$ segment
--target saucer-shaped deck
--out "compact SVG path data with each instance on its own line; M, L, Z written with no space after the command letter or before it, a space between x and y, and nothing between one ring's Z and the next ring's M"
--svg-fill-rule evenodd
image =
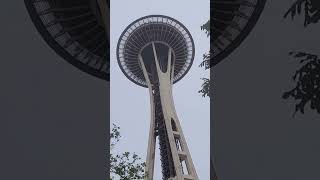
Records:
M156 42L164 44L173 49L174 57L174 75L173 79L174 83L183 78L190 68L193 62L195 51L194 43L190 33L183 24L170 17L161 15L149 15L141 18L135 21L128 26L121 35L118 42L117 51L118 64L125 75L133 82L143 87L147 87L146 81L138 58L139 53L148 45L153 42ZM166 53L162 56L168 55Z
M96 1L88 0L25 0L25 3L30 16L37 29L49 46L53 49L63 58L73 65L85 72L105 80L109 80L109 43L104 25L98 5Z
M266 0L212 0L211 3L211 42L211 50L213 54L211 61L211 67L213 67L224 59L233 51L238 47L251 31L255 25L260 16L260 15L264 8Z

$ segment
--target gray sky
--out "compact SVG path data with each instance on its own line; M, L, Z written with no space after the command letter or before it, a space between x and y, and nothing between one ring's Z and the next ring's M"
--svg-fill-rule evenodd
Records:
M108 89L104 82L80 71L59 57L42 39L29 18L22 1L6 1L6 6L1 6L0 19L7 24L0 29L2 35L1 44L3 48L1 64L0 125L0 140L1 144L0 155L1 179L19 180L24 178L38 180L102 179L106 176L103 168L105 155L103 134L106 128ZM283 20L282 15L294 0L269 1L256 27L243 44L215 69L215 125L216 163L218 176L224 180L244 179L249 180L302 180L320 180L319 174L320 126L319 115L309 112L305 115L292 118L294 105L280 98L283 91L294 85L289 81L298 64L287 56L287 52L293 50L305 50L319 54L319 24L304 28L302 21ZM149 125L149 103L147 90L136 86L128 80L120 72L115 60L115 45L122 30L132 21L153 11L160 14L169 15L181 21L191 31L197 47L195 63L185 78L175 85L176 108L186 135L200 178L204 180L208 179L209 133L209 110L208 99L201 99L197 93L203 71L197 67L203 52L207 51L206 43L207 39L198 27L209 18L209 2L180 0L170 1L170 6L164 3L157 6L157 1L144 1L150 3L138 7L129 0L125 2L116 0L112 2L112 15L119 20L112 19L112 40L111 44L112 66L111 70L112 92L111 118L121 126L124 138L120 144L120 150L135 151L144 156L146 152L147 136ZM175 8L179 2L184 5L186 10ZM142 147L134 146L138 140ZM130 7L137 7L135 10L128 10ZM200 143L205 147L197 148ZM185 97L191 98L184 102Z
M0 97L0 180L19 180L23 179L38 180L97 180L106 179L106 174L104 170L105 158L105 133L107 125L108 96L106 82L81 71L64 60L55 53L45 42L37 31L28 15L23 1L7 1L0 8L0 20L6 24L0 28L1 40L0 83L1 81Z
M121 71L117 63L116 56L116 46L120 35L127 25L135 20L143 16L154 14L166 15L175 18L186 26L193 37L196 47L196 51L194 63L188 74L180 81L174 85L174 97L176 109L195 165L200 179L209 179L210 135L210 121L209 98L202 98L198 92L202 82L200 78L209 76L209 72L204 70L198 66L202 59L202 55L209 50L209 39L206 35L200 28L209 18L209 0L199 0L195 1L187 0L177 0L173 1L167 0L138 0L134 1L126 0L112 0L111 5L111 79L111 123L115 123L121 127L121 133L123 137L117 148L120 152L125 151L137 152L144 160L146 155L150 118L150 111L149 94L147 89L137 86L126 78ZM156 180L161 179L161 169L158 152L156 155Z
M292 76L300 65L293 59L288 56L288 51L304 51L319 54L319 36L320 24L311 25L307 28L303 28L303 18L297 18L294 22L289 18L283 20L283 16L294 0L282 0L280 1L268 1L259 21L250 35L227 59L214 68L214 100L213 119L215 123L215 155L217 172L220 179L227 180L241 179L248 180L316 180L320 179L319 170L320 158L319 154L320 146L319 140L320 134L320 126L319 115L308 110L305 115L298 114L295 118L291 117L294 111L294 102L281 99L283 92L293 87Z

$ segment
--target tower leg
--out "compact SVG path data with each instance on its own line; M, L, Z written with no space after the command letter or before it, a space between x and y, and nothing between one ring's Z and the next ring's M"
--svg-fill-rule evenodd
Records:
M152 86L146 70L145 66L142 66L143 73L147 75L146 78L145 76L148 85L150 97L151 111L151 119L149 133L148 147L147 151L147 155L145 171L145 180L153 180L154 172L155 153L156 141L156 133L155 129L156 129L155 115L154 98ZM143 60L141 56L139 56L140 63L143 64Z
M109 41L110 39L110 35L109 31L110 27L110 8L108 7L107 0L97 0L100 11L102 16L103 22L105 26L106 35L108 40L109 43L111 41Z
M172 93L174 65L172 57L172 49L168 47L168 58L166 72L164 72L160 67L156 48L154 43L152 43L155 67L151 73L156 74L157 78L156 82L151 82L149 76L151 72L147 72L143 59L140 54L139 57L140 63L147 83L149 88L152 111L149 139L146 171L147 171L148 180L152 180L153 178L154 163L155 143L155 128L158 128L160 141L160 147L161 157L164 179L169 180L199 180L189 151L174 105Z
M151 120L149 133L148 148L147 152L146 169L145 168L146 175L145 180L153 180L154 172L155 153L156 142L155 119L155 115L154 108L155 107L151 106ZM152 91L150 91L151 104L153 101Z

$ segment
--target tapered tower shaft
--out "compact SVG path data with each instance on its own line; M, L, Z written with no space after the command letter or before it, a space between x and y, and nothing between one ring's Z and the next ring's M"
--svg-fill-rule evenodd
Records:
M154 173L155 150L156 142L156 137L158 137L160 146L160 152L162 167L163 180L199 180L189 151L178 117L175 110L172 93L174 62L175 57L173 51L173 49L159 42L153 42L146 46L139 55L140 64L149 89L151 108L151 122L150 127L148 147L146 167L147 180L152 180Z
M197 174L178 118L175 110L172 93L172 86L186 75L190 68L194 59L195 51L194 43L191 35L187 28L180 22L170 17L161 15L151 15L140 18L133 22L124 30L119 39L117 47L117 57L120 68L127 78L138 85L149 89L151 109L151 118L146 165L146 180L153 180L154 172L155 155L156 141L158 136L160 151L163 179L166 180L198 180Z

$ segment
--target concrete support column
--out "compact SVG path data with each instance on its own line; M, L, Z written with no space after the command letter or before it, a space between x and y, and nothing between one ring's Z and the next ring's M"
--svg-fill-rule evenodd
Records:
M174 66L172 66L174 59L172 59L172 50L169 46L168 55L167 71L163 72L160 67L156 48L154 42L152 42L153 51L156 69L156 73L158 77L158 81L157 83L159 90L160 94L161 106L166 128L173 160L176 177L169 178L169 180L198 180L198 178L190 153L175 109L172 93L173 78L173 70ZM149 76L144 63L143 58L139 55L140 64L141 64L145 78L149 88L151 108L151 120L148 146L146 166L146 171L147 175L146 180L152 180L154 172L155 145L156 141L155 128L156 123L155 120L155 116L156 116L154 107L155 101L152 86L153 85L150 81Z

